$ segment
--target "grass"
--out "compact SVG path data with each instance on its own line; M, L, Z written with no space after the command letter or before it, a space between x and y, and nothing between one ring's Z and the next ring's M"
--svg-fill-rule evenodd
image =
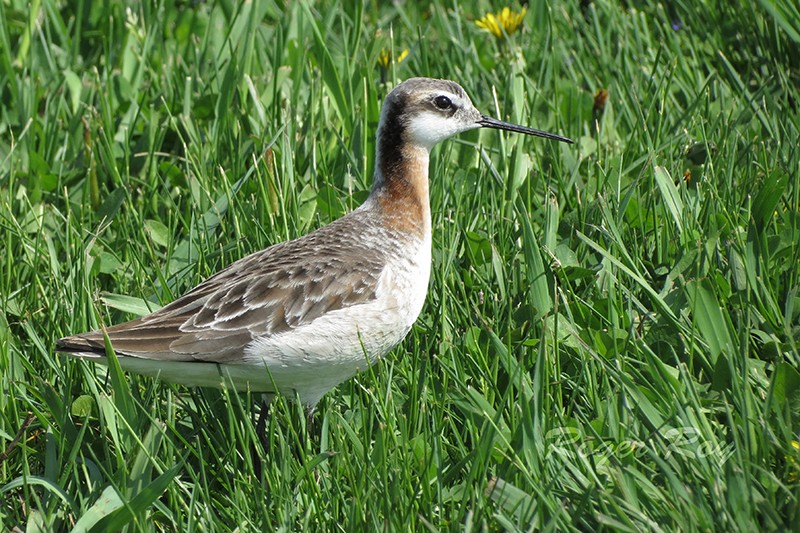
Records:
M166 0L138 4L10 0L0 3L0 451L0 521L2 530L412 530L783 530L800 522L800 186L800 13L789 3L767 0L738 5L714 2L532 2L521 30L498 39L472 22L497 7L484 2L314 4L310 2L189 3ZM431 161L434 253L430 293L422 315L407 339L384 361L326 395L309 424L300 406L280 398L273 404L260 480L250 455L258 396L179 387L54 355L55 338L133 317L168 301L241 256L325 224L358 205L369 191L381 99L396 82L418 74L458 80L487 114L565 134L579 141L571 147L488 131L467 133L436 148ZM380 52L407 50L406 59L379 67Z

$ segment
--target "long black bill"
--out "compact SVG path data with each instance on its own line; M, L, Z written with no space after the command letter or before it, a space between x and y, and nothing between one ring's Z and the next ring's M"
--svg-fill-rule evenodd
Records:
M482 127L504 130L521 133L534 136L541 137L571 144L575 143L574 141L566 137L561 136L543 131L505 122L481 114L481 119L477 123Z

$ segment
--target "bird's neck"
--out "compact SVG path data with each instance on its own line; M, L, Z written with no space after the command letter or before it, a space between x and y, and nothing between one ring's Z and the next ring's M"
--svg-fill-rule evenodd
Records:
M370 197L379 209L387 226L401 232L414 235L422 239L431 234L431 224L428 169L429 165L429 152L426 148L401 142L394 144L379 142L377 153L373 188Z

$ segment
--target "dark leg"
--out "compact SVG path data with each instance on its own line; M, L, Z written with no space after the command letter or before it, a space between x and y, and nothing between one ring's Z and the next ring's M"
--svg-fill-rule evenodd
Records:
M256 434L261 446L261 451L266 453L268 449L268 443L266 433L266 425L269 407L269 399L264 396L261 406L256 426ZM261 455L255 442L251 447L251 455L253 463L255 476L260 480L262 476Z
M306 415L306 435L312 437L312 441L315 435L319 438L319 431L322 428L317 428L316 426L314 414L315 412L315 406L311 406L313 407L308 408Z

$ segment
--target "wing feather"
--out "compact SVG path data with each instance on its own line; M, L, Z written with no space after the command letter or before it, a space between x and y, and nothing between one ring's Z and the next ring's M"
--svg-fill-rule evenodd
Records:
M119 354L143 358L179 361L234 362L240 359L244 347L257 337L276 335L309 323L332 311L366 303L375 299L378 282L389 255L396 252L389 239L385 248L379 250L364 245L365 239L347 237L379 232L360 211L355 212L299 239L278 244L237 261L160 310L135 320L110 327L105 330L113 347ZM58 351L104 355L105 351L103 330L99 330L62 339L57 342Z

